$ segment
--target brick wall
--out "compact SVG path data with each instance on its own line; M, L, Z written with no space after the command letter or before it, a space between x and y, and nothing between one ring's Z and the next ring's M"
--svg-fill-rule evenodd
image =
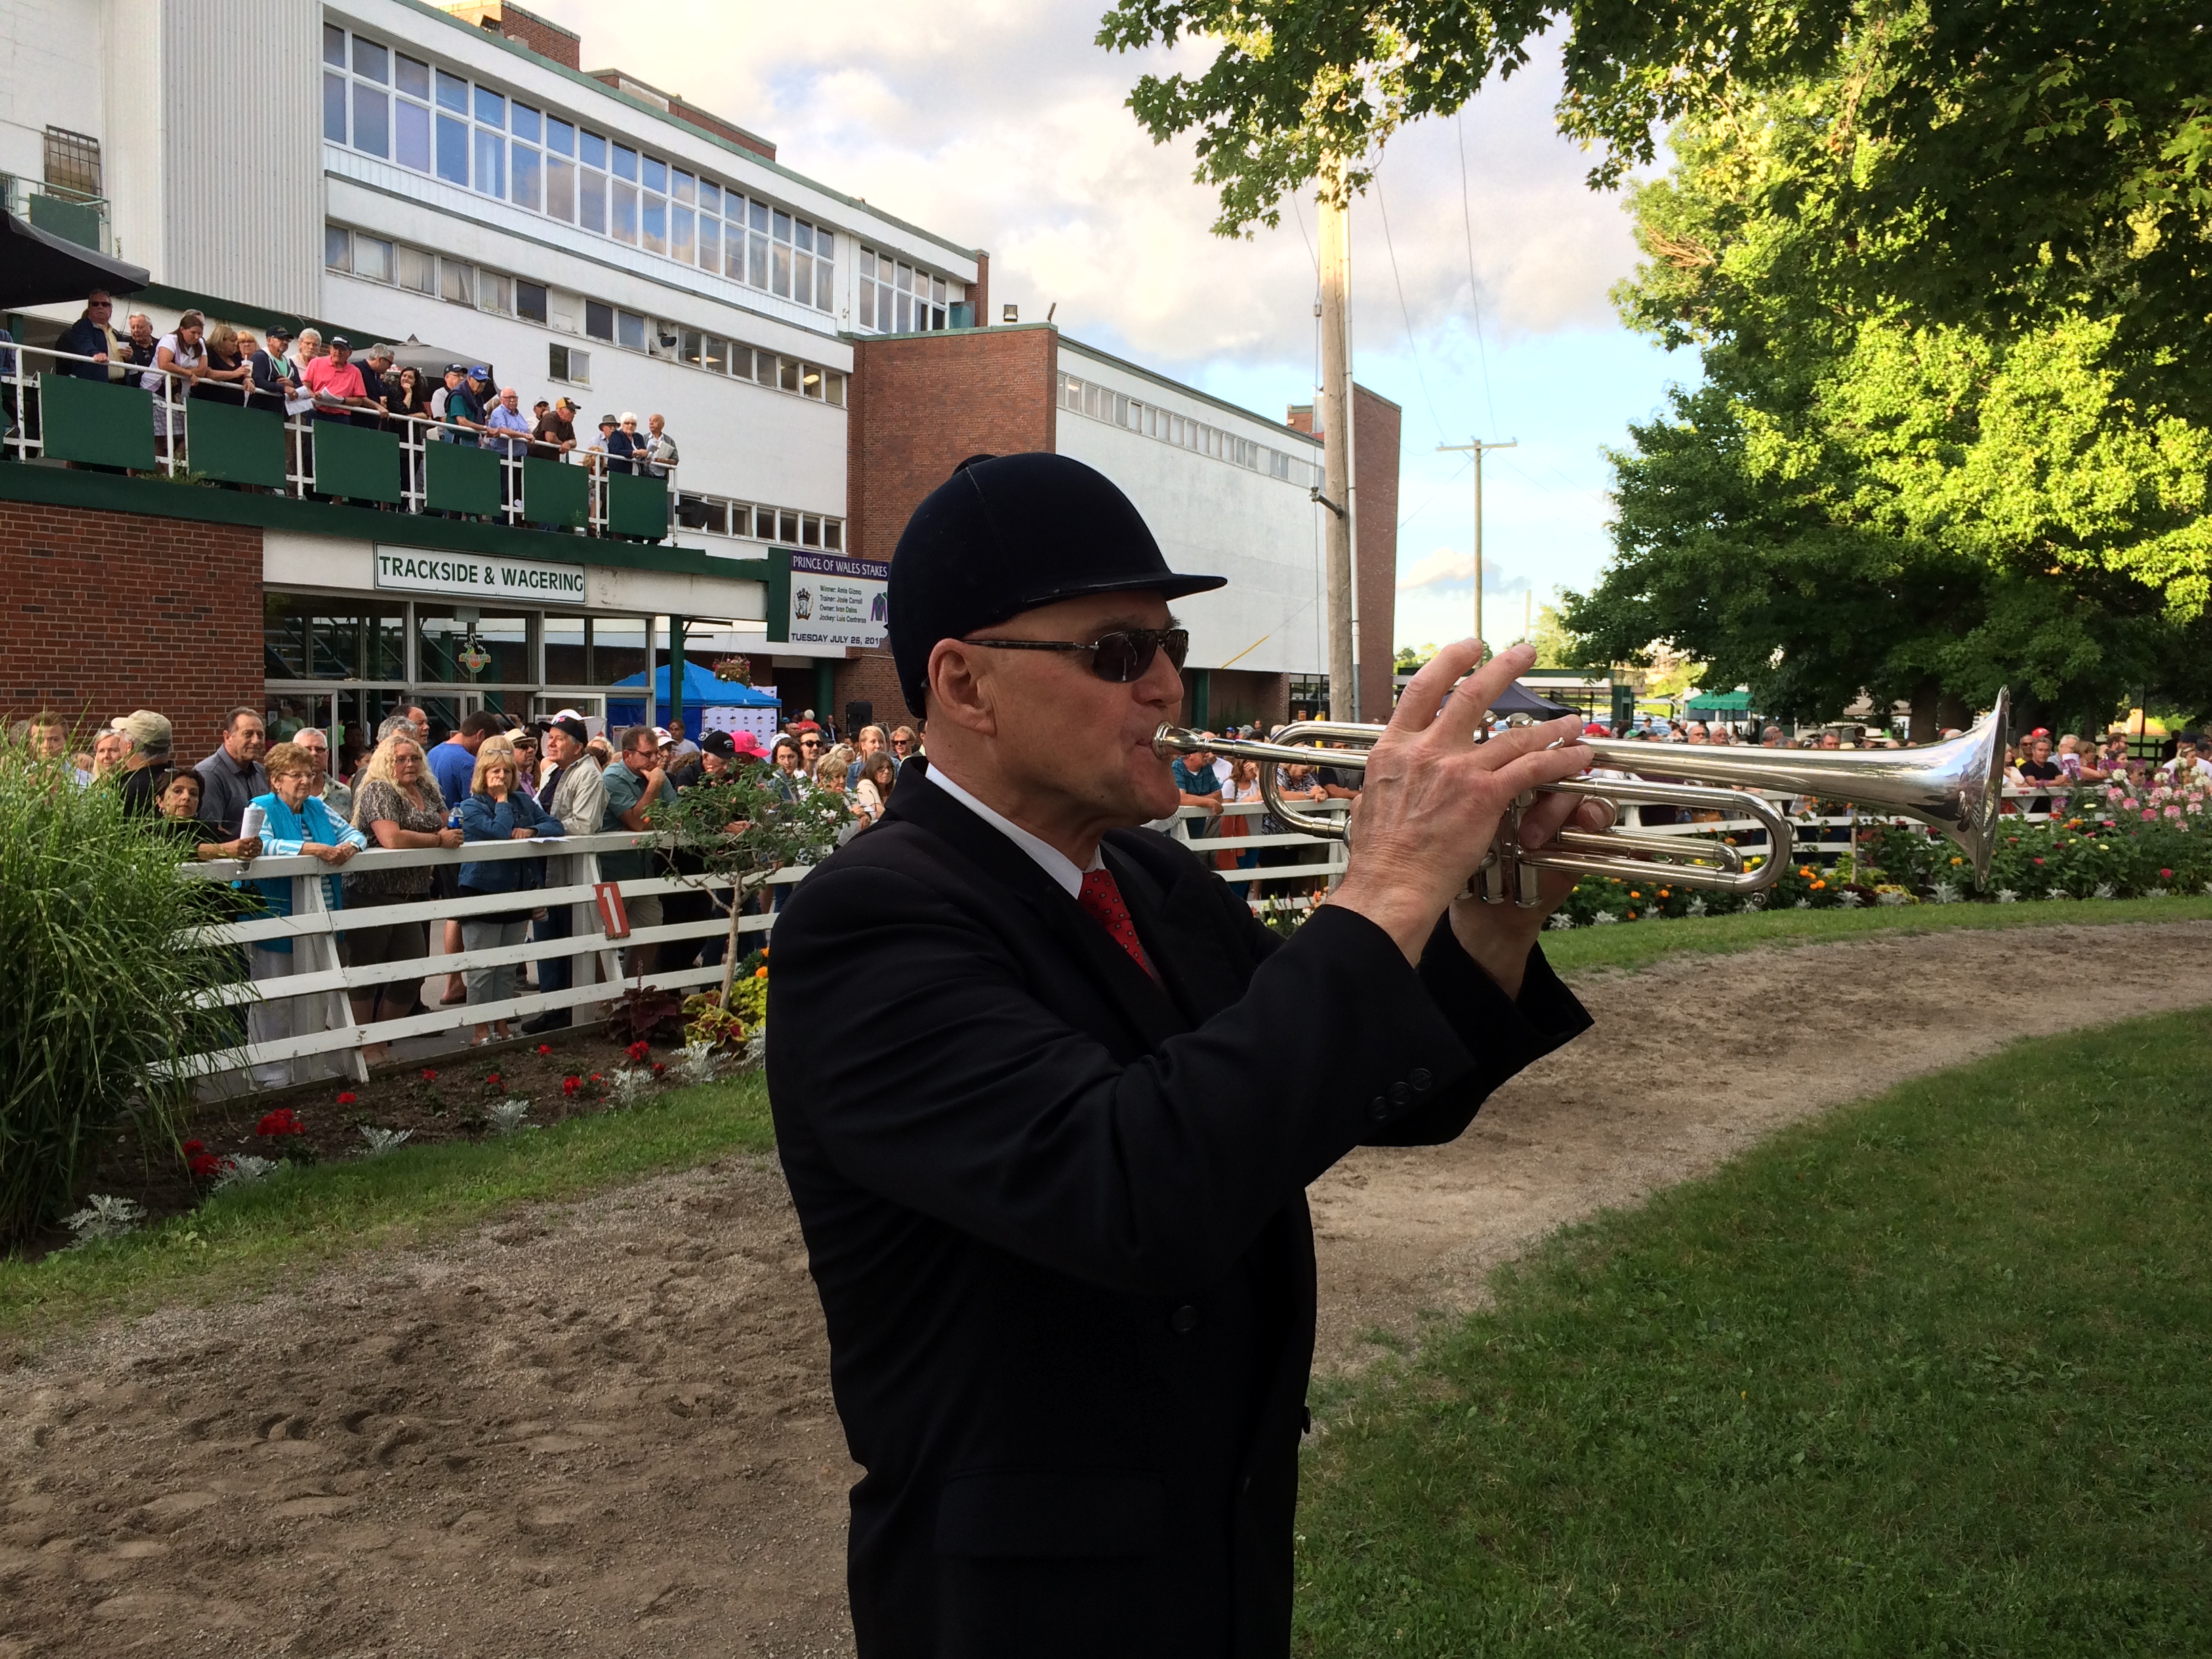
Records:
M450 4L444 8L454 15L484 28L572 70L580 70L580 35L506 0L471 0L466 3Z
M848 548L854 556L888 561L914 508L969 455L1053 450L1055 441L1057 332L1029 327L858 341L848 391ZM889 652L865 652L837 668L836 708L856 699L873 702L878 724L915 720L898 691Z
M95 724L140 708L151 708L171 718L180 760L197 760L216 747L223 714L233 705L262 703L262 532L258 529L0 501L0 702L9 722L46 708Z
M1355 383L1353 392L1354 477L1356 490L1358 615L1359 618L1359 706L1363 720L1386 721L1391 712L1401 412L1399 405Z
M1288 674L1224 669L1211 671L1208 689L1208 724L1212 729L1256 723L1266 727L1282 723L1288 718Z

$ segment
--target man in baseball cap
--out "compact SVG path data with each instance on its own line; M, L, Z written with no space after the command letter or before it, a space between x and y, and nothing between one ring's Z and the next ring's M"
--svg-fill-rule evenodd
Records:
M1459 1135L1491 1089L1589 1024L1536 944L1572 875L1547 872L1522 904L1460 896L1516 797L1584 769L1573 717L1473 739L1491 703L1534 658L1516 647L1480 669L1477 641L1442 649L1407 689L1370 759L1343 882L1286 943L1183 844L1137 826L1176 811L1178 791L1155 733L1179 715L1189 635L1170 603L1222 586L1222 577L1174 571L1140 513L1109 479L1066 455L974 457L918 507L890 562L888 629L901 690L928 720L928 755L907 760L882 818L811 871L776 923L767 1062L780 1150L828 1320L835 1400L865 1479L853 1490L848 1583L859 1653L1284 1654L1289 1644L1297 1452L1315 1329L1315 1257L1304 1188L1356 1145L1437 1143ZM1528 810L1518 834L1540 846L1577 804L1555 793Z

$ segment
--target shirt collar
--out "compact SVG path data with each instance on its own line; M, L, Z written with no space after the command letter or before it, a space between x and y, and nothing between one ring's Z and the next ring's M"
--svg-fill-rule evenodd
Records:
M1007 837L1073 899L1079 896L1085 871L1103 869L1103 854L1095 848L1089 866L1080 868L1063 853L990 807L945 772L939 763L932 759L925 774L927 779Z

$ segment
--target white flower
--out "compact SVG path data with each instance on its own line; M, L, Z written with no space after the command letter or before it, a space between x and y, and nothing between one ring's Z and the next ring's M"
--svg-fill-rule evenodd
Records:
M524 1125L522 1121L533 1103L526 1097L512 1097L495 1103L488 1109L494 1131L501 1135L510 1135Z
M1686 914L1693 917L1701 917L1708 914L1709 907L1701 895L1693 897L1687 908Z
M387 1154L411 1138L412 1130L388 1130L365 1124L359 1126L361 1133L368 1144L369 1157L380 1157Z
M1548 919L1547 926L1550 930L1564 931L1572 929L1575 925L1572 918L1563 913L1557 913Z
M2117 896L2115 886L2110 883L2100 883L2095 887L2094 896L2096 899L2111 900ZM2208 892L2212 892L2212 884L2208 884L2207 889Z
M244 1153L223 1159L221 1171L210 1188L210 1192L218 1192L234 1185L250 1185L265 1179L285 1166L279 1161Z
M1838 894L1838 902L1841 908L1860 908L1863 903L1860 895L1850 890L1843 890Z
M607 1079L611 1104L618 1109L634 1106L645 1098L653 1082L653 1077L650 1071L643 1068L623 1068L614 1073Z
M1939 904L1953 904L1961 902L1960 890L1955 884L1947 881L1935 883L1932 890L1933 901Z
M88 1195L88 1206L64 1218L63 1222L76 1234L76 1249L102 1240L118 1238L136 1231L146 1214L140 1205L127 1198L96 1194Z
M1997 902L2001 903L2014 903L2019 901L2020 895L2016 890L2008 888L2000 890L1997 895Z
M714 1080L722 1062L713 1045L702 1042L687 1044L673 1067L683 1082L692 1084L704 1084Z
M1611 912L1601 911L1593 915L1589 925L1595 927L1616 924L1620 919Z
M1794 908L1808 908L1812 907L1809 898L1802 897L1795 902Z

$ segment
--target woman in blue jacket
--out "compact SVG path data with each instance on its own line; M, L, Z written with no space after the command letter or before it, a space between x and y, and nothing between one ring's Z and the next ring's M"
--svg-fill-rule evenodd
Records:
M564 827L518 787L517 760L511 745L486 742L477 757L471 792L459 809L465 842L530 839L563 836ZM463 863L459 870L459 891L465 897L535 891L543 883L543 859L512 858ZM523 941L532 909L528 908L468 915L462 921L463 948L469 952L519 945ZM523 994L520 963L464 969L467 1002L472 1005L507 1000ZM491 1024L490 1036L508 1036L508 1022L503 1018ZM473 1039L479 1043L487 1041L487 1026L478 1024Z

